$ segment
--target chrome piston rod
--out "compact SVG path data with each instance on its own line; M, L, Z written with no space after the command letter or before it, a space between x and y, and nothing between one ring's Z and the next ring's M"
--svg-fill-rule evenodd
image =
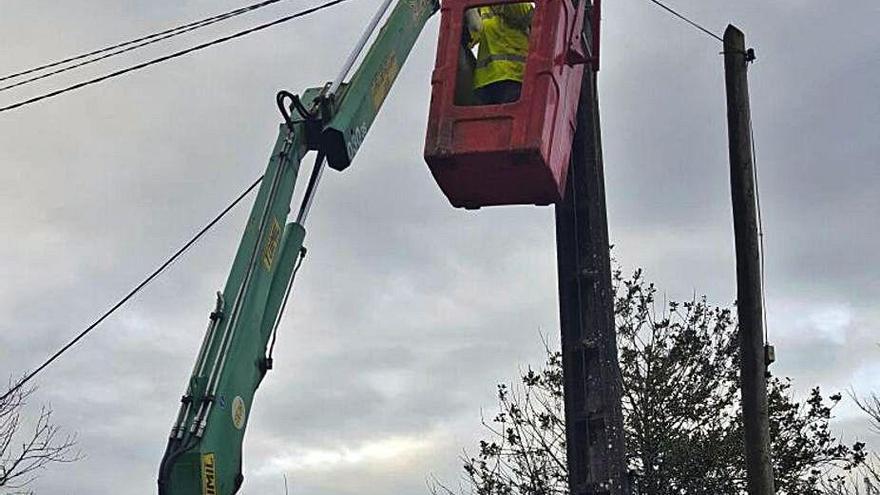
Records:
M331 85L327 93L329 95L335 95L341 85L343 80L351 69L372 34L392 3L392 0L383 0L382 4L369 23L352 51L349 55L338 75Z

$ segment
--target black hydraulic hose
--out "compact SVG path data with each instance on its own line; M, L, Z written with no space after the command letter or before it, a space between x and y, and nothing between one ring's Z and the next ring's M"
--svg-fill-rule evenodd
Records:
M158 482L158 491L159 495L168 495L169 486L168 482L171 472L171 468L180 456L195 447L198 443L198 439L194 435L184 436L183 441L188 441L189 443L172 451L172 445L181 441L170 438L164 455L160 464Z

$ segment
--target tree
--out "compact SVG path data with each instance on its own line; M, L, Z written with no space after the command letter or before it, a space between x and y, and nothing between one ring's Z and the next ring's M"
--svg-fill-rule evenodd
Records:
M873 393L865 397L859 397L854 392L850 395L856 404L869 418L872 427L875 433L880 434L880 395Z
M704 296L685 303L669 302L658 307L656 286L645 281L640 270L624 281L619 270L613 275L617 293L615 308L624 397L623 406L628 461L637 493L649 495L736 495L745 494L745 473L739 401L737 328L731 308L711 307ZM478 495L555 495L568 494L560 351L551 350L545 341L547 360L541 368L524 370L517 385L497 385L498 414L484 422L489 438L480 442L478 453L463 456L464 471L462 491ZM847 471L865 461L864 443L848 445L836 440L829 427L832 410L842 397L838 394L825 397L817 386L803 403L793 399L790 379L770 376L768 389L774 468L778 494L820 495L820 481L832 482L842 479L837 470ZM436 481L431 490L451 495L453 490Z
M81 457L75 447L76 443L75 436L62 434L61 429L52 422L52 409L46 405L41 406L39 414L31 418L23 416L28 400L35 391L35 387L15 389L8 397L0 401L0 493L12 495L30 493L28 487L38 476L39 472L47 468L50 464L74 462ZM17 384L10 382L10 391Z
M840 478L822 483L823 494L828 495L880 495L880 456L873 454L868 462L864 463L850 475L845 478ZM850 396L856 404L867 416L875 433L880 435L880 397L876 394L870 394L864 397L859 397L853 391Z

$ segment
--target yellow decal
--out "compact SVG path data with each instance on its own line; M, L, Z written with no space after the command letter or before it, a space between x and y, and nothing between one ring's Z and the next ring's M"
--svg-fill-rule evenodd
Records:
M375 112L379 109L391 88L400 68L399 64L394 53L391 53L384 63L382 68L376 75L372 85L372 100Z
M263 265L267 271L271 270L279 243L281 236L281 229L276 219L273 216L272 222L265 247L262 254L262 261Z
M202 455L201 459L202 475L202 495L215 495L218 493L216 479L216 472L215 457L213 453L207 453Z
M423 17L429 8L429 2L425 0L409 0L408 3L411 9L412 15L412 19L413 23L420 23Z

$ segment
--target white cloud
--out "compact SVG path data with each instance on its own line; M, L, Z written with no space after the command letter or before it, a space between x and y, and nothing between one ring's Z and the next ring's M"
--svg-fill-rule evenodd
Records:
M819 332L824 338L836 344L844 344L847 339L847 332L850 328L854 316L852 310L849 306L844 304L817 308L810 311L806 318L812 328Z
M399 469L411 463L413 458L422 455L434 446L434 442L430 437L422 436L418 437L390 437L377 439L352 446L339 446L335 448L312 448L301 446L281 455L270 457L267 465L256 470L255 475L262 476L272 474L303 471L312 472L323 472L365 465L369 465L374 469Z

